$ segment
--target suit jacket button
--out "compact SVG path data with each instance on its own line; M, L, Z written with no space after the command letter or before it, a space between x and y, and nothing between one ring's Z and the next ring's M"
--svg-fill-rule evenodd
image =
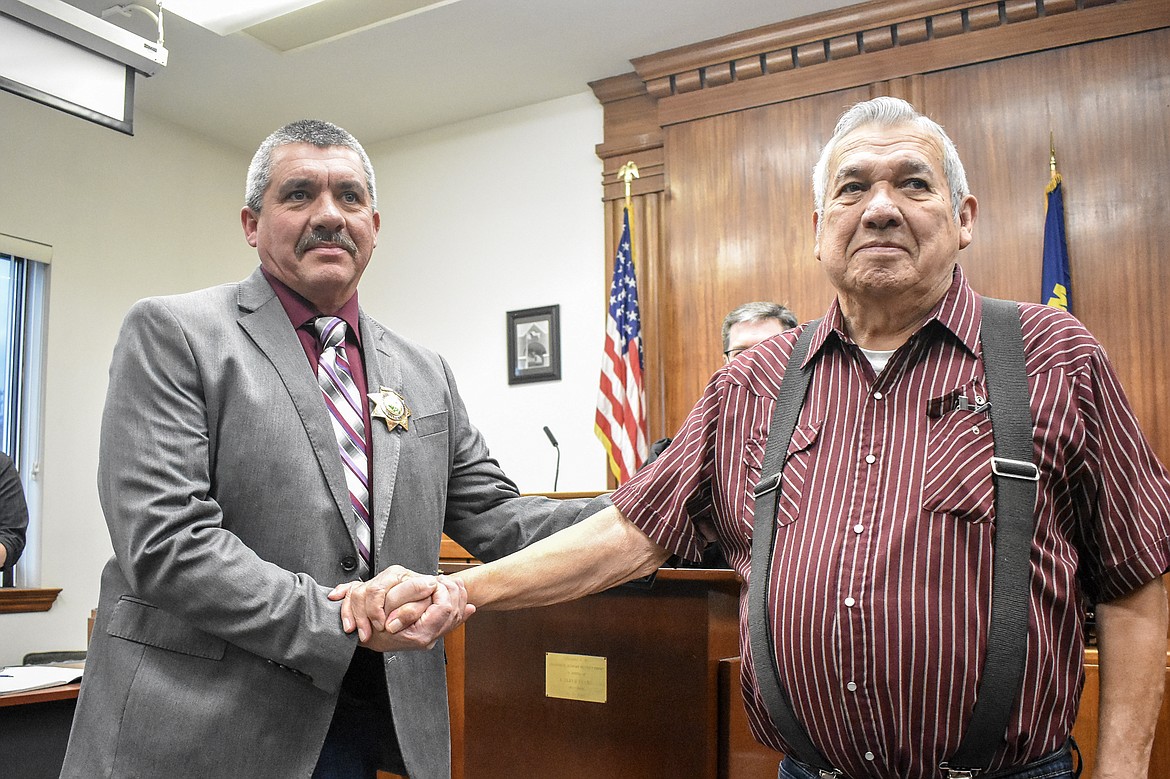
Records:
M341 559L341 567L344 572L349 573L355 571L357 568L357 558L351 555L347 555Z

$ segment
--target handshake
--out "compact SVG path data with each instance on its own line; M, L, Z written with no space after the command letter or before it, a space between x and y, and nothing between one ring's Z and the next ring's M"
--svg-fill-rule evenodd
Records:
M419 574L394 564L368 581L341 583L328 594L329 600L342 601L341 612L342 628L347 633L357 632L360 645L375 651L384 652L432 648L437 640L474 614L475 606L468 603L467 588L462 581L448 576Z

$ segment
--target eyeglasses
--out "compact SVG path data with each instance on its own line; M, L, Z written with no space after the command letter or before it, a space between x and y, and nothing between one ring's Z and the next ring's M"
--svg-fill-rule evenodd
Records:
M747 349L745 348L734 348L727 351L723 352L725 359L725 363L728 363L737 357Z

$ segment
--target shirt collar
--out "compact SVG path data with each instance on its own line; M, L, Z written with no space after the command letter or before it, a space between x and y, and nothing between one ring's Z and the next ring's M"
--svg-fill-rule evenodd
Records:
M931 311L911 339L925 328L940 326L951 333L973 356L977 355L982 299L970 286L961 267L956 263L951 286ZM834 300L819 326L811 341L808 355L805 360L805 365L819 352L831 337L842 343L848 342L838 298Z
M273 275L261 266L261 272L268 281L295 329L303 327L322 315L312 303ZM361 347L361 336L359 322L359 310L357 291L334 315L345 321L356 344Z

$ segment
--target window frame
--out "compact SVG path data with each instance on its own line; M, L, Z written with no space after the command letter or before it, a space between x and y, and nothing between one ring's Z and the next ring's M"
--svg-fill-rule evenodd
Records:
M9 451L19 471L29 512L29 521L24 552L15 567L5 574L0 591L0 613L47 611L52 605L61 589L40 587L43 486L41 476L44 433L44 413L51 246L0 233L0 255L17 263L19 296L12 299L12 307L19 313L19 322L15 316L3 359L13 359L19 362L8 382L17 392L6 392L4 401L14 422L6 432L3 448Z

